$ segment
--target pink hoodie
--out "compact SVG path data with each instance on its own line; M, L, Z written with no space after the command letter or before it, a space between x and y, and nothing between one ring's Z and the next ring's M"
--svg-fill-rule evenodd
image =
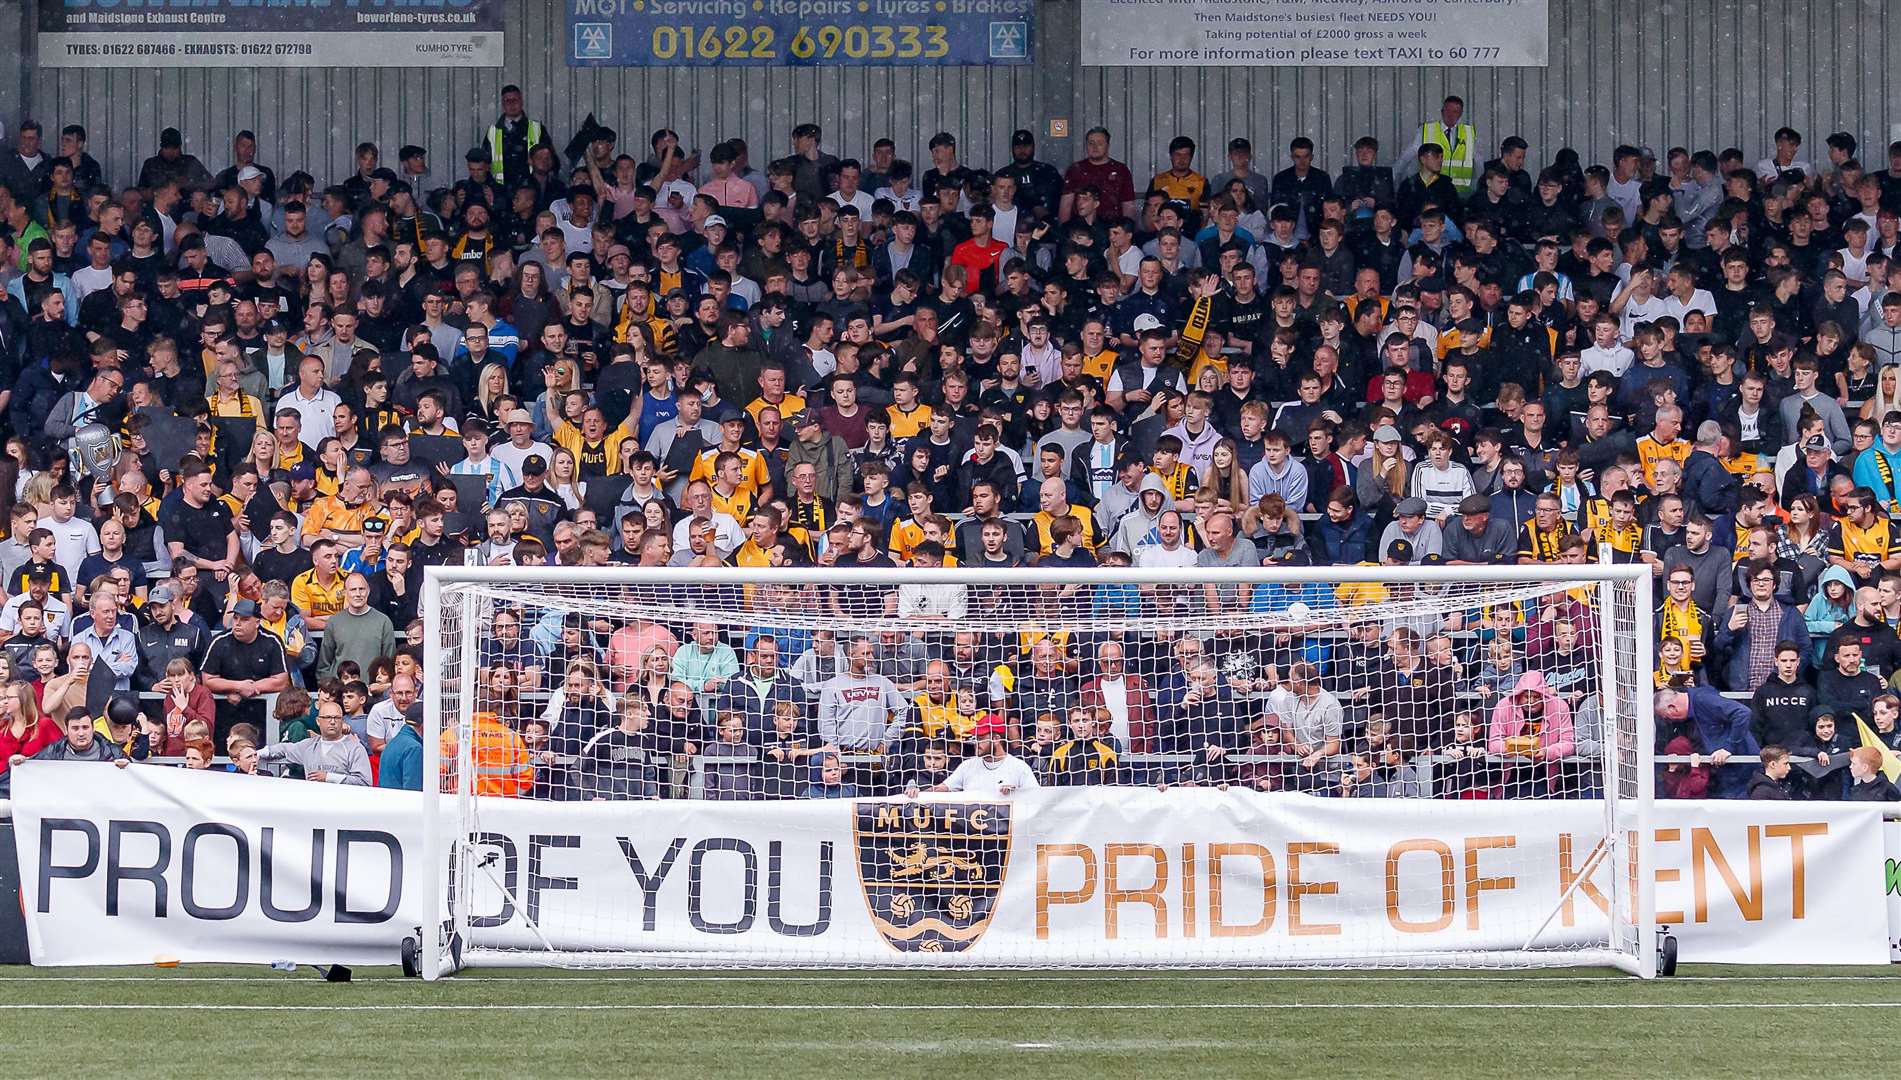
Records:
M1494 708L1488 730L1488 750L1495 755L1505 753L1505 739L1524 733L1527 723L1517 703L1520 694L1530 692L1540 694L1545 701L1542 729L1539 734L1538 760L1549 761L1573 756L1576 752L1573 725L1569 705L1549 688L1542 673L1534 670L1523 675L1516 684L1512 693L1499 701Z

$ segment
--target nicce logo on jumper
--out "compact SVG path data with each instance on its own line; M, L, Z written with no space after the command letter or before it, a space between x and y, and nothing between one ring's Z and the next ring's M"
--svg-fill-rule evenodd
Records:
M854 834L863 892L875 925L888 944L902 953L961 953L975 944L988 926L1004 883L1010 848L1010 806L1000 803L867 802L855 805Z

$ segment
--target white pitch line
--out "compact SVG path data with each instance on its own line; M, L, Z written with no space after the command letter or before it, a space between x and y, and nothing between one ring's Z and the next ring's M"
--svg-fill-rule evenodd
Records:
M1523 1001L1451 1003L1382 1002L1352 1003L1263 1002L1162 1004L1144 1003L1083 1004L1069 1003L1023 1004L770 1004L752 1003L428 1004L328 1005L189 1003L0 1003L0 1011L102 1011L377 1012L679 1012L691 1011L792 1012L1023 1012L1314 1011L1386 1011L1409 1010L1456 1011L1524 1010L1527 1006ZM1901 1009L1901 1001L1876 1002L1534 1003L1531 1007L1541 1011L1676 1011L1858 1009Z
M1343 976L1275 974L1217 976L1211 975L999 976L920 970L915 975L853 976L797 975L668 975L631 972L615 976L487 976L473 971L443 985L578 984L709 983L886 984L1001 983L1040 983L1085 985L1101 983L1239 983L1272 985L1277 983L1488 984L1520 984L1633 983L1639 981L1628 975L1600 976ZM233 983L282 983L297 979L296 973L270 976L127 975L123 976L26 976L0 975L0 983ZM1879 975L1674 976L1658 983L1794 983L1901 982L1901 974ZM416 985L411 980L378 977L352 984L358 987L399 987Z

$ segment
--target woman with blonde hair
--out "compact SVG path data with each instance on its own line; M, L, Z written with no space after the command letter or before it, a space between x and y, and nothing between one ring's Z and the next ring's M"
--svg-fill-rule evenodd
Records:
M582 504L587 485L580 479L576 457L566 448L556 447L554 451L547 479L548 485L555 495L565 503L570 511L578 510Z
M579 384L579 371L577 362L564 357L544 370L544 389L530 409L535 421L534 438L544 441L552 437L555 425L554 418L566 416L566 396L577 391Z
M52 509L52 491L58 481L54 472L51 468L36 473L26 482L22 491L20 501L32 506L42 518L50 516Z
M1223 438L1217 442L1211 453L1211 463L1205 467L1199 480L1200 490L1213 490L1222 509L1237 511L1247 506L1247 470L1240 467L1238 459L1238 446L1233 438Z
M1404 455L1404 447L1397 430L1389 425L1377 429L1371 442L1371 454L1360 466L1355 482L1355 493L1366 512L1377 517L1384 512L1388 512L1406 492L1410 477L1410 470Z
M483 366L477 378L476 408L474 414L488 422L493 428L498 426L499 414L497 407L497 400L509 394L507 369L501 363L490 363Z
M32 686L24 681L12 680L0 686L0 775L4 775L14 754L29 758L46 746L58 742L63 736L60 726L49 717L43 715L37 707Z
M1875 376L1874 389L1859 410L1859 418L1879 422L1888 412L1901 410L1901 365L1889 364L1881 367ZM1851 348L1851 355L1857 351L1867 349L1872 359L1872 347L1864 343L1859 343Z

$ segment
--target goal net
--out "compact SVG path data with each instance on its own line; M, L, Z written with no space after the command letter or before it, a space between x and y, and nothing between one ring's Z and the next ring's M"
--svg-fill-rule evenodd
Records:
M576 966L878 965L1617 966L1644 976L1655 970L1649 875L1639 873L1653 785L1648 568L1578 564L1505 567L1299 567L1157 570L430 568L424 585L426 771L442 782L426 803L424 839L443 924L422 934L425 974L447 971L452 953L471 963Z

